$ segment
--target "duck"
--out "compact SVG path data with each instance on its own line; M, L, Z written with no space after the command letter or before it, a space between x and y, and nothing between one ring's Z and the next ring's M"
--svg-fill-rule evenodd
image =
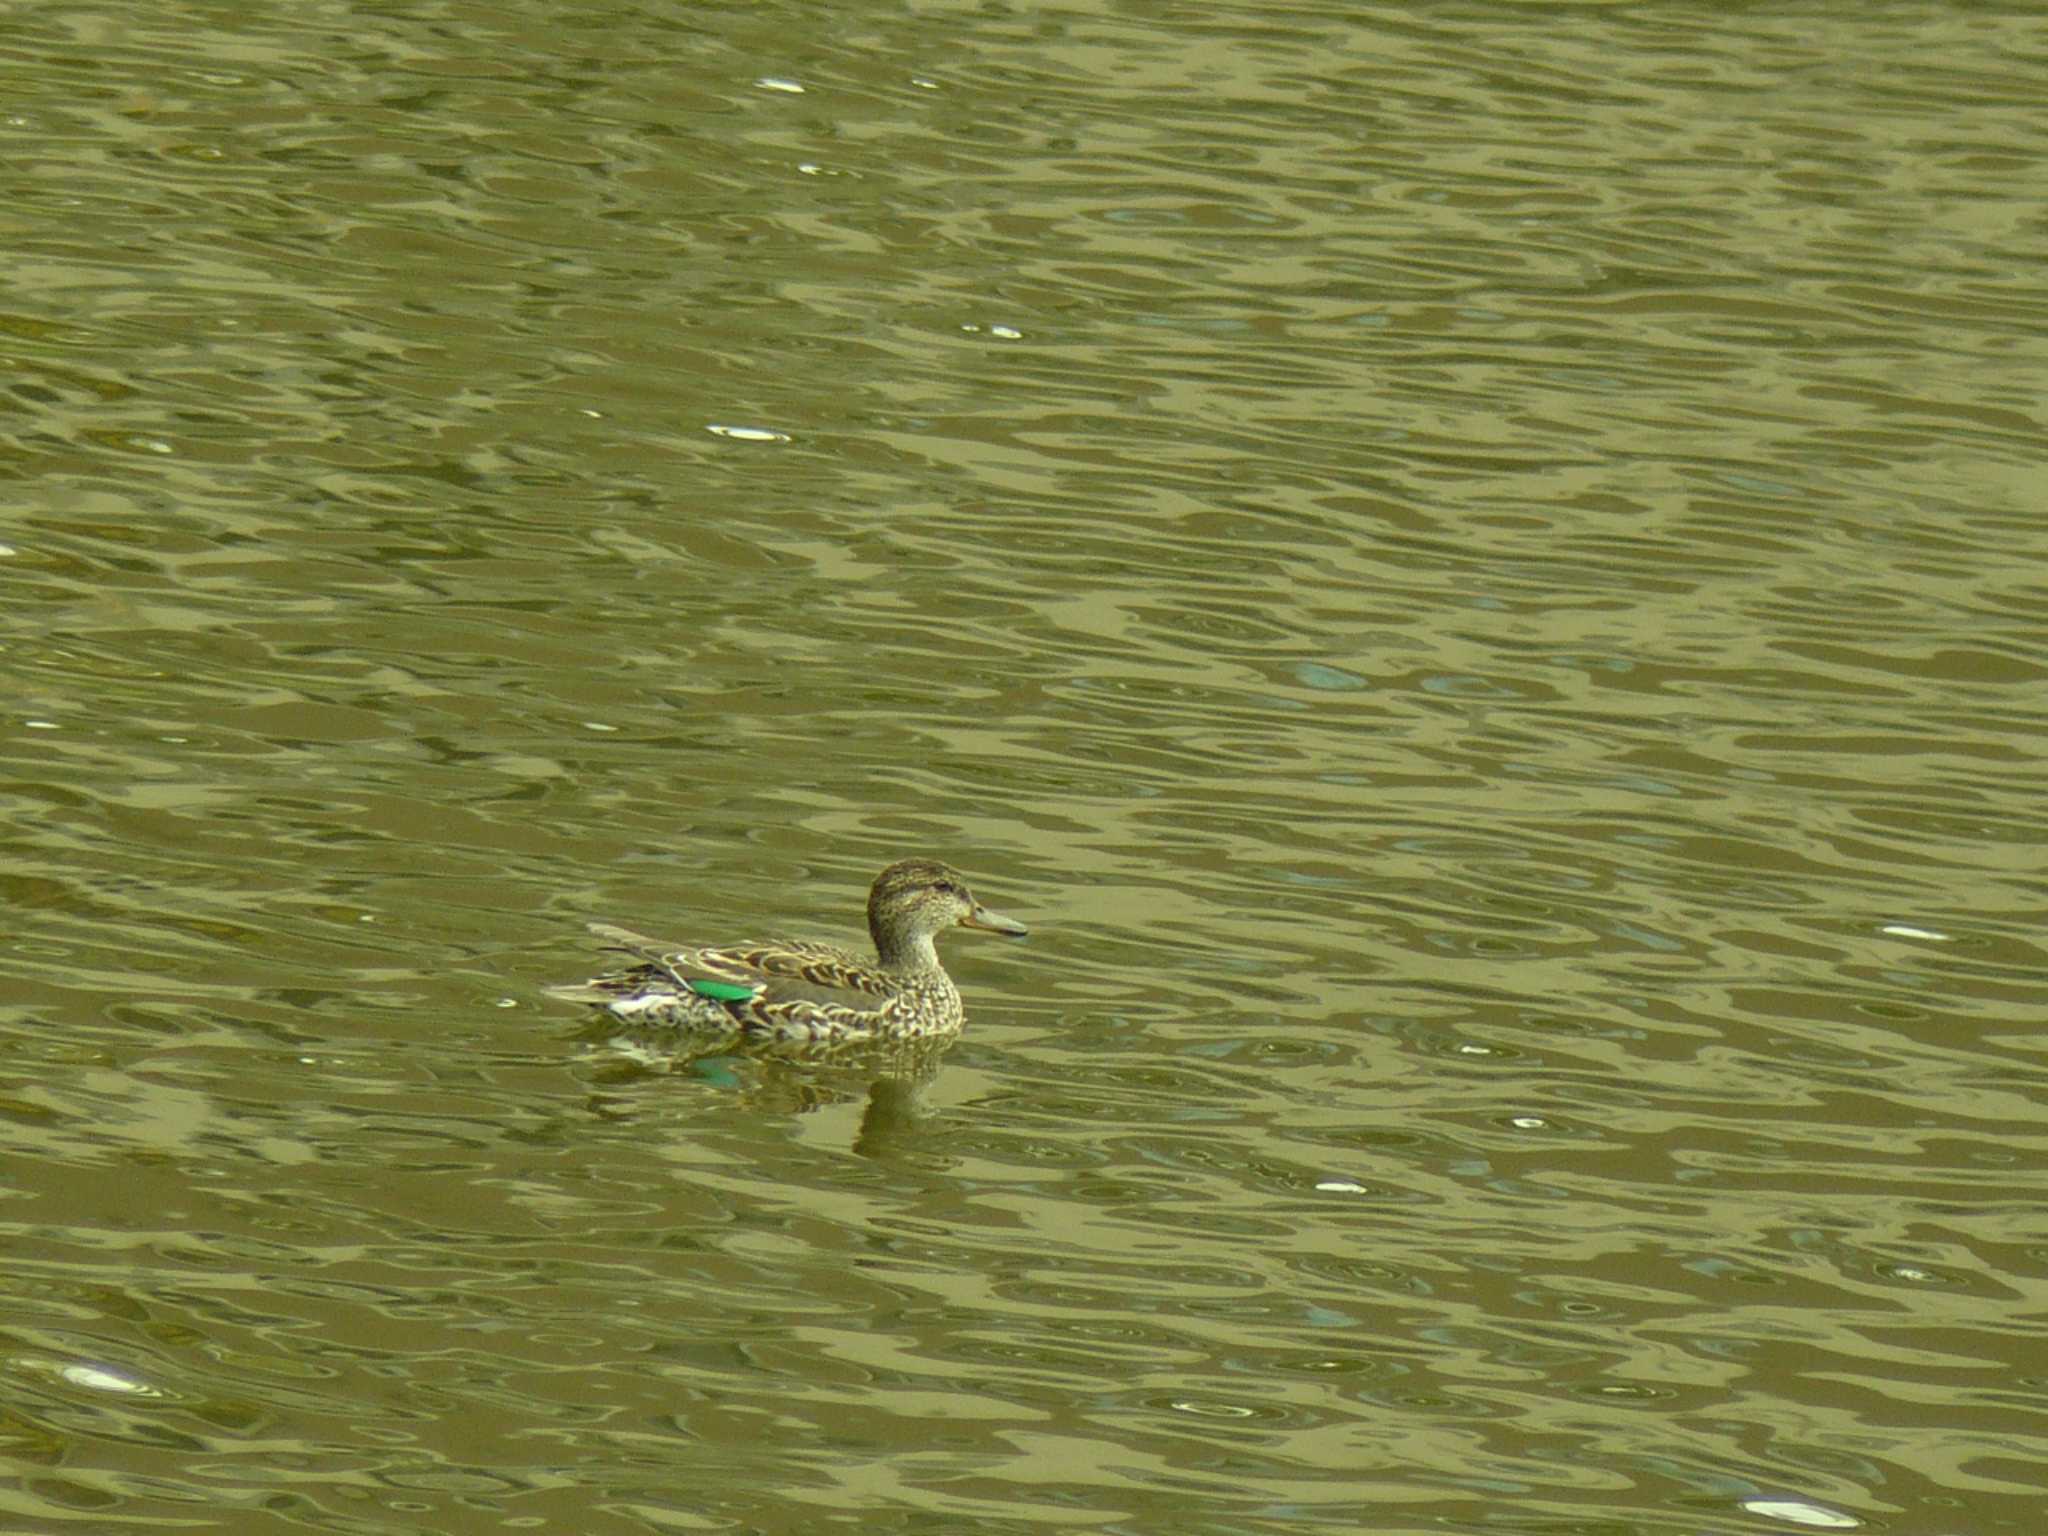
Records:
M746 1035L796 1042L913 1040L957 1034L965 1020L960 993L940 962L934 940L955 925L1016 939L1028 935L1026 925L981 905L958 872L934 858L909 858L891 864L876 877L867 899L867 923L875 953L870 959L836 946L783 939L702 946L670 945L609 924L592 923L590 931L638 963L553 992L558 998L592 1004L622 1022Z

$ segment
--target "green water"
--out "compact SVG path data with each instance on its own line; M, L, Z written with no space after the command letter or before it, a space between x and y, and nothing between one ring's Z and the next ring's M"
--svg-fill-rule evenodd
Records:
M0 596L0 1528L12 1531L1134 1532L2035 1532L2048 1490L2048 1064L2043 1051L2048 605L2038 36L2022 15L1915 5L1862 13L1565 7L512 7L30 8L7 54ZM783 931L853 940L872 873L908 853L944 857L1033 932L1024 945L948 940L970 1025L950 1051L883 1059L699 1053L594 1026L543 992L590 969L589 919L706 941Z

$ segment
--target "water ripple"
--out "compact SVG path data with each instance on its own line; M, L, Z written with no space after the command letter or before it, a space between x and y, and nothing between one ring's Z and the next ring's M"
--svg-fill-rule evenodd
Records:
M1441 1524L1782 1520L2032 1529L2048 1403L2012 1366L2036 1336L2041 1131L2043 588L2039 508L2038 46L2020 17L1909 8L1845 18L1584 11L800 14L785 7L487 14L429 5L400 15L24 16L4 132L24 226L12 250L5 464L23 488L1 547L9 990L0 1004L0 1141L13 1172L0 1352L25 1521L139 1523L230 1510L238 1529L787 1527L833 1509L879 1524L1289 1533L1412 1508ZM716 1052L586 1026L541 991L584 968L590 917L715 938L784 928L855 936L873 871L905 851L943 852L1034 931L1021 950L948 941L972 1024L951 1050L911 1055Z

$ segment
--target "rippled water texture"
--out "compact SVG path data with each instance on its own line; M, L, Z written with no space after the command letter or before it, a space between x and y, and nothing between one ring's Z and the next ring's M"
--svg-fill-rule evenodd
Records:
M5 142L4 959L0 1015L0 1529L27 1532L906 1531L1743 1533L1794 1528L2036 1536L2048 1483L2048 1066L2043 1043L2048 670L2042 33L2025 8L533 5L24 7L9 15ZM970 1028L937 1056L751 1055L615 1037L544 994L592 965L591 918L708 940L780 931L856 937L866 881L901 854L945 856L1032 940L948 940Z

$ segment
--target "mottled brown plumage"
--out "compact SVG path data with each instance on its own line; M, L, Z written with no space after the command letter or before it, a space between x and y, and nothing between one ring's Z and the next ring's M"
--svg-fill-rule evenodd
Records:
M1021 938L1025 926L980 906L958 873L934 860L914 859L890 865L873 883L866 912L876 955L868 960L835 946L778 940L698 947L669 947L620 927L594 924L591 930L639 962L628 969L556 991L554 995L596 1005L629 1022L713 1031L737 1030L787 1040L909 1039L956 1032L964 1018L959 994L939 960L933 939L944 929L958 925Z

